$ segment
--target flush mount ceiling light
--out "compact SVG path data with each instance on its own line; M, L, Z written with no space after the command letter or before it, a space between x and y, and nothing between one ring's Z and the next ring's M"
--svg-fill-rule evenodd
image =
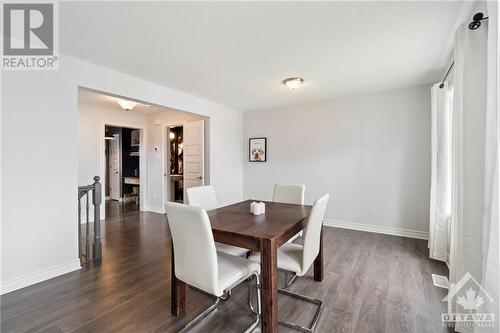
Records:
M126 100L118 100L117 102L124 110L129 111L133 109L137 104L137 103L132 101Z
M294 90L298 88L302 85L304 81L302 78L298 77L291 77L293 78L288 78L283 80L282 83L291 89Z

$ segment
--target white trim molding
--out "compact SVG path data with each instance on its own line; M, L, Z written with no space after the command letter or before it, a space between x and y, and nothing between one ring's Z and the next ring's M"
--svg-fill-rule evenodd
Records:
M163 214L165 214L166 213L164 208L152 207L148 207L146 210L146 211L154 213Z
M81 267L79 258L69 262L57 265L24 275L18 278L1 282L0 293L1 295L26 287L63 275L80 269Z
M356 230L375 233L411 238L428 240L429 233L424 231L413 230L386 226L366 224L336 220L328 219L324 219L324 226L341 228L346 229Z

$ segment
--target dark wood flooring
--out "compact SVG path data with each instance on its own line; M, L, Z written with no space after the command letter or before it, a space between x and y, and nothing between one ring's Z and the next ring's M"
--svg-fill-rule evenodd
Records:
M188 288L186 315L174 318L170 312L170 237L164 215L151 213L130 212L108 218L104 228L103 258L101 263L1 296L1 332L176 332L214 301L210 297ZM316 332L443 332L440 321L441 313L446 310L444 301L445 291L432 286L431 273L447 274L446 265L427 258L426 241L325 227L324 233L325 279L321 282L314 282L311 269L307 275L298 279L290 289L325 301L325 308ZM234 289L233 296L191 332L239 332L253 320L246 306L246 285ZM279 305L279 318L296 321L300 324L309 324L314 307L280 294ZM295 332L281 327L279 332Z
M105 209L106 218L113 218L118 217L126 213L134 212L138 212L140 210L138 205L134 202L125 203L113 200L106 200L105 203L106 211Z

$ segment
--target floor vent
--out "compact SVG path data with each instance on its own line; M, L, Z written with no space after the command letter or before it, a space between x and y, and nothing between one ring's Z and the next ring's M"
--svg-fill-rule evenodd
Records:
M446 289L450 288L449 287L449 281L447 277L445 276L434 274L432 274L432 278L434 286Z

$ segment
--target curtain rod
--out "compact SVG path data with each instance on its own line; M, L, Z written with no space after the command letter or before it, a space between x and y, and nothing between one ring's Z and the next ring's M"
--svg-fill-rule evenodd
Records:
M468 26L470 30L477 30L481 25L481 21L484 20L488 19L490 17L484 17L484 14L481 12L479 12L475 14L474 13L473 20ZM444 87L444 83L454 65L454 60L453 60L444 77L440 85L439 84L439 88L443 88Z
M454 60L453 60L441 83L439 86L439 88L443 88L444 87L444 83L450 72L454 65Z

